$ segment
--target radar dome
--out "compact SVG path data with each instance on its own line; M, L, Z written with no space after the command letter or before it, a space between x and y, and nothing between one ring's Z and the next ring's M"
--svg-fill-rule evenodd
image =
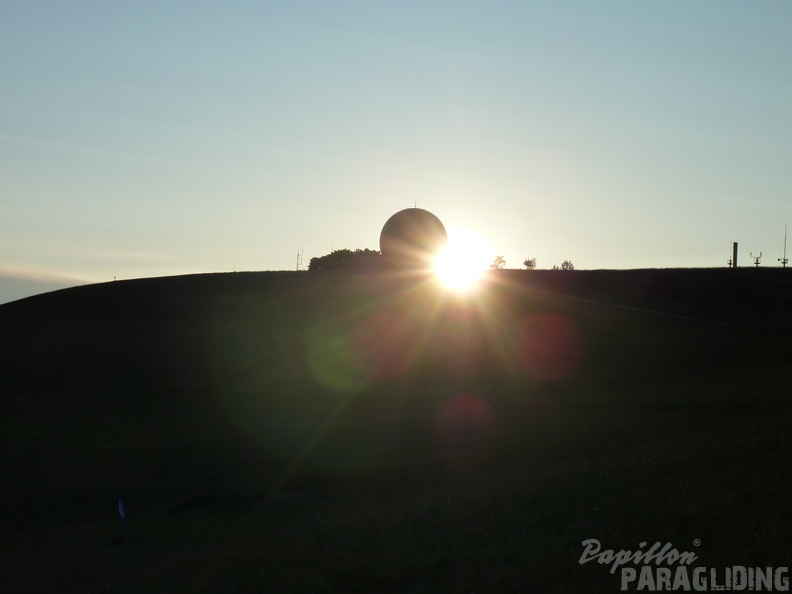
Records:
M431 268L434 260L446 246L448 239L446 230L440 219L427 210L416 208L409 208L396 213L389 218L383 227L380 237L380 249L383 256L389 264L402 268L425 269Z

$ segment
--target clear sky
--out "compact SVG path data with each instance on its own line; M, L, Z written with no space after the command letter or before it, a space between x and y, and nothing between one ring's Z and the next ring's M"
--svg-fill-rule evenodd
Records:
M63 284L200 272L295 269L298 246L307 260L340 248L377 248L380 229L391 214L416 203L438 215L447 226L467 226L490 238L511 268L534 256L542 269L570 258L578 268L609 268L725 266L734 240L740 242L740 264L749 266L748 252L764 252L763 264L776 266L783 250L784 224L792 219L792 2L730 0L442 2L83 1L33 0L0 4L0 302L18 279Z

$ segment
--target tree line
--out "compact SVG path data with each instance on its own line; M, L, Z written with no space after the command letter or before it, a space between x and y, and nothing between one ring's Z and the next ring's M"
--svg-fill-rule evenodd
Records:
M490 269L497 270L504 269L506 264L506 259L498 254L490 265ZM565 260L559 265L553 265L551 270L575 270L574 263L570 260ZM528 270L533 270L537 269L537 258L527 258L523 261L523 265Z
M374 270L382 267L382 260L380 251L367 249L345 249L334 250L330 253L324 256L311 258L308 267L308 271L337 270Z
M379 250L365 249L345 249L334 250L325 256L311 258L308 267L308 271L339 270L373 270L380 269L385 265ZM501 270L506 268L506 259L501 255L496 255L489 267L494 270ZM565 260L559 265L553 265L551 270L574 270L575 266L571 260ZM537 270L537 258L525 258L523 265L528 270Z

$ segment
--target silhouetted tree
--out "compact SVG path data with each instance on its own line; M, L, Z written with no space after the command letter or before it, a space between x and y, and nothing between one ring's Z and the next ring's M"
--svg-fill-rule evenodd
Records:
M526 258L523 263L527 270L532 270L536 269L537 265L537 260L534 256L534 258Z
M571 260L564 260L560 266L560 267L557 265L553 265L552 270L573 270L575 269L574 265Z
M380 252L376 250L364 249L357 249L353 251L348 249L335 250L324 256L311 258L308 267L308 271L333 270L371 270L379 268L382 262Z
M496 255L492 263L490 264L490 268L494 270L499 270L504 268L506 264L504 257L499 255Z

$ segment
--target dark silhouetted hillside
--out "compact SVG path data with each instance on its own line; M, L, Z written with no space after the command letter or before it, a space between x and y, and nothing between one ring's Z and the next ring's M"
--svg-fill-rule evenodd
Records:
M0 305L0 459L5 487L0 491L0 548L5 551L3 579L16 592L113 590L125 592L218 591L487 591L495 583L500 591L615 591L619 581L600 566L579 566L580 541L595 537L618 549L657 540L688 549L695 538L704 543L696 552L708 566L782 564L790 535L789 479L792 366L787 363L790 331L786 310L792 277L784 270L491 271L479 291L463 297L445 292L433 281L388 273L278 272L198 275L116 282L68 289ZM128 529L122 538L116 508L119 495L128 503Z

